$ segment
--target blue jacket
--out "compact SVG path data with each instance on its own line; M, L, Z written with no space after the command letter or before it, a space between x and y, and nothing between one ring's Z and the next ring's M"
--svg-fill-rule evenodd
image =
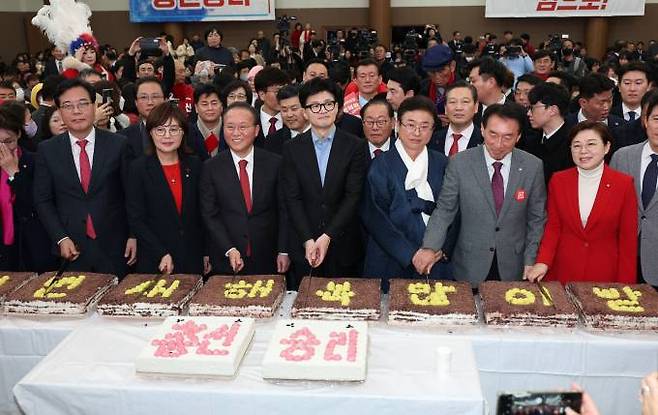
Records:
M435 206L434 202L425 201L418 197L415 190L405 191L404 186L407 169L396 148L392 147L389 151L376 158L372 163L368 172L361 213L362 222L368 233L368 239L364 270L364 276L382 278L384 291L388 289L388 278L397 277L420 278L413 267L412 258L421 245L426 226L422 219L421 211L431 215ZM444 155L429 149L428 181L433 192L434 199L438 200L448 159ZM448 267L444 264L438 263L432 270L430 278L451 278Z

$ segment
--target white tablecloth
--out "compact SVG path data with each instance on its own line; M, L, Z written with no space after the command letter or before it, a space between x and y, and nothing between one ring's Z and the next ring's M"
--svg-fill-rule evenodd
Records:
M86 322L90 318L34 317L24 317L12 315L0 314L0 414L20 414L19 410L15 403L12 391L13 386L24 376L73 330Z
M135 374L134 360L152 334L157 323L101 318L74 331L14 388L16 398L25 414L132 414L259 414L398 414L409 413L482 414L486 411L470 341L463 339L448 339L444 336L409 333L393 333L375 328L369 333L368 379L362 383L344 383L292 381L271 382L261 379L261 363L274 326L273 322L257 323L255 336L235 379L181 378ZM436 350L438 346L449 346L453 354L451 372L444 378L437 376Z

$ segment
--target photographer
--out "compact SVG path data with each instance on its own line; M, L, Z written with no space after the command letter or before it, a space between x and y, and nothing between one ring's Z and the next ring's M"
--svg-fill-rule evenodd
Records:
M528 55L523 49L521 39L515 39L517 38L511 40L508 46L501 47L501 52L504 56L500 58L500 62L504 64L514 75L515 81L521 76L534 70L532 59Z

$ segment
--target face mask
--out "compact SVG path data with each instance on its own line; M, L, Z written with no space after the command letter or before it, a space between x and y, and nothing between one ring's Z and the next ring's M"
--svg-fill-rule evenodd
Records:
M573 49L571 48L563 48L562 50L562 54L565 55L569 55L573 54Z
M30 120L24 127L27 135L30 137L34 137L37 133L38 127L34 120Z
M242 73L244 74L240 74L240 80L244 81L248 81L248 74L246 74Z

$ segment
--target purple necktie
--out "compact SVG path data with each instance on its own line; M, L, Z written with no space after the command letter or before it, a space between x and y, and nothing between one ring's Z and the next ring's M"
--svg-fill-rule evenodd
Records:
M503 178L501 173L502 163L497 161L492 164L494 168L494 172L492 178L492 189L496 214L499 215L503 204L504 198L504 189Z

